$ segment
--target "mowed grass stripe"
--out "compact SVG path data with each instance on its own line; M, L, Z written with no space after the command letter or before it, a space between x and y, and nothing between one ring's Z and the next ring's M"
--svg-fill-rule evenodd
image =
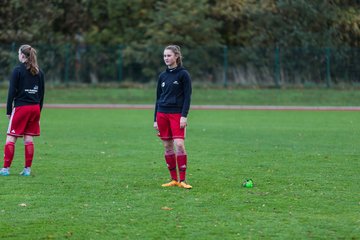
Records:
M357 238L359 234L357 210L359 206L358 192L359 146L359 112L261 111L190 111L186 145L189 157L188 181L195 187L190 191L177 188L164 189L159 186L169 178L163 156L162 145L152 127L153 110L99 109L44 109L41 122L42 136L36 139L36 151L32 177L22 178L17 175L23 164L23 148L20 140L16 146L17 150L10 177L1 177L2 187L0 213L0 239L61 239L65 238L86 239L168 239L176 238L193 239L257 239L261 238L294 239L310 238L319 239ZM256 187L246 190L241 185L246 178L253 178ZM5 133L7 122L4 117L0 122Z

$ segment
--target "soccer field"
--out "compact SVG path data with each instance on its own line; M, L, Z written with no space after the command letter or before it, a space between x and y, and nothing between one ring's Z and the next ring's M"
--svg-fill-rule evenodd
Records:
M36 140L32 177L18 177L23 165L23 148L20 138L16 146L16 154L9 177L1 177L0 212L0 239L360 239L359 204L360 111L272 111L194 110L190 112L186 144L189 157L188 180L194 189L164 188L160 185L168 180L169 176L163 156L162 145L152 127L153 110L97 109L45 109L41 119L42 136ZM252 178L256 187L248 189L241 186L245 178ZM0 125L4 134L7 127L7 120L1 117Z

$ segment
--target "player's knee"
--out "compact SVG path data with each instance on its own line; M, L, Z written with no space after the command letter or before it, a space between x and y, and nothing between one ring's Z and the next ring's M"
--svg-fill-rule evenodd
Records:
M24 144L25 146L30 145L34 145L32 141L24 141Z
M167 149L166 147L165 151L165 155L174 155L175 153L173 148L172 148Z
M16 143L17 138L13 136L8 135L6 139L6 143L11 142L12 143Z
M28 135L25 135L24 138L24 143L32 143L33 141L33 137Z
M167 152L167 150L170 150L174 148L173 142L169 141L164 141L163 144Z
M185 149L184 142L180 141L176 143L176 151L178 155L181 154L185 154Z

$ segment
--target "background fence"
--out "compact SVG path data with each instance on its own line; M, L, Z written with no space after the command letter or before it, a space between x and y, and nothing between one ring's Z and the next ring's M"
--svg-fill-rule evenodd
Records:
M224 47L211 47L183 48L182 52L184 57L183 62L186 68L190 71L194 83L205 84L212 84L222 86L261 86L265 87L298 86L323 86L346 85L355 86L360 85L360 49L348 48L286 48L276 47L263 49L232 47L222 46ZM155 82L159 73L165 68L162 58L163 46L156 46L144 49L127 46L81 45L63 44L65 45L40 45L34 46L38 52L39 64L46 74L46 80L48 84L90 83L94 84L103 83L122 83L127 82L142 83ZM14 43L10 45L0 45L0 81L6 84L13 67L18 63L17 52L19 45Z

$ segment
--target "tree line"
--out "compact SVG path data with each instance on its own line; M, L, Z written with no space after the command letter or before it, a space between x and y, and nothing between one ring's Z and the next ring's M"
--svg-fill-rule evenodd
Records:
M89 44L120 44L137 46L156 45L163 45L173 43L191 47L200 45L215 46L223 45L249 47L268 47L276 44L284 47L329 46L339 46L360 47L360 0L354 0L202 0L184 0L180 1L170 0L105 0L101 1L91 0L41 0L37 1L23 0L2 0L0 4L0 39L0 43L19 42L38 42L50 44L57 44L67 42L76 42L79 34L83 37L85 42Z
M261 81L270 76L272 83L274 79L289 78L283 71L288 66L290 75L298 76L298 69L307 74L311 71L317 72L313 78L324 78L324 71L309 65L311 61L319 63L319 67L329 69L352 67L346 77L358 75L359 69L357 61L360 47L360 0L184 0L180 1L170 0L46 0L33 1L29 0L1 0L0 5L0 44L5 45L29 43L38 46L46 46L46 65L54 70L54 66L66 77L72 65L83 61L82 65L94 69L92 76L99 76L101 71L107 74L114 72L103 79L121 79L123 74L147 81L155 76L161 63L161 53L164 46L170 44L177 44L186 49L185 56L197 72L193 71L198 76L212 81L223 78L223 72L230 72L238 82L246 81L256 74ZM103 62L116 62L116 70ZM330 79L334 73L327 69L326 78ZM341 49L336 51L336 55L325 49ZM312 49L309 55L300 49ZM301 55L304 61L300 63L295 61ZM77 75L82 71L79 67L73 75ZM0 55L5 56L10 55L2 50ZM58 63L60 58L65 59L63 64ZM295 59L290 66L288 59ZM357 49L354 53L345 49ZM96 69L97 65L102 65L102 69ZM347 65L338 65L347 62Z

